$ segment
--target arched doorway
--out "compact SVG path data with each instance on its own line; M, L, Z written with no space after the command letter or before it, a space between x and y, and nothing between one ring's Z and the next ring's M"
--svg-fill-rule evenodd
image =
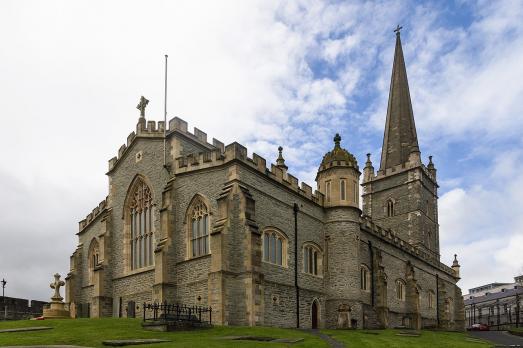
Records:
M318 302L317 300L313 300L311 310L311 323L312 329L316 329L318 328L319 320L319 307Z

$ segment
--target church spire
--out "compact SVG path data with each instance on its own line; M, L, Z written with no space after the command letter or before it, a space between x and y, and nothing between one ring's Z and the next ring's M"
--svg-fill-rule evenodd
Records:
M413 112L409 90L406 70L400 36L400 31L401 27L397 26L396 31L396 42L389 97L384 136L380 166L380 170L384 171L388 168L408 162L410 153L419 153L419 148L418 144Z

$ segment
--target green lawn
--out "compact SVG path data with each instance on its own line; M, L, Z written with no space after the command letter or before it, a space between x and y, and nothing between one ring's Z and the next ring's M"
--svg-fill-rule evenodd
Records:
M188 347L193 348L206 347L289 347L285 344L245 341L234 341L220 338L226 336L242 336L246 335L259 336L267 336L277 338L305 338L302 342L293 345L293 347L329 347L323 340L306 332L289 329L267 328L257 327L253 328L247 327L218 327L202 330L178 332L154 332L142 330L140 319L102 319L51 320L35 321L22 321L0 322L0 329L33 326L49 326L54 328L50 330L42 331L11 333L0 333L0 346L7 345L66 344L96 347L102 347L102 341L112 339L155 338L171 339L171 343L150 345L154 347Z
M373 347L377 347L396 348L401 347L418 348L424 348L428 347L433 348L445 348L450 347L454 348L475 347L490 347L491 345L471 337L466 333L422 330L419 337L413 337L397 336L401 332L407 332L409 331L388 329L386 330L356 330L350 331L326 330L322 331L339 341L344 342L347 347L356 347L360 348Z
M68 344L95 347L102 347L102 341L112 339L153 338L171 339L171 343L150 345L158 348L171 346L196 348L201 347L309 347L328 348L326 342L307 332L298 330L258 327L217 327L205 330L178 332L156 332L146 331L141 328L139 319L108 319L45 320L41 321L20 321L0 322L0 329L15 328L34 326L50 326L54 329L43 331L8 333L0 333L0 346L11 345L28 345L47 344L64 345ZM349 347L479 347L489 347L485 344L467 341L467 335L463 333L454 333L423 331L421 337L400 337L395 335L400 331L394 330L366 331L346 331L324 330L324 332L343 342ZM229 336L248 336L267 336L277 338L305 338L302 342L293 345L275 343L229 340L222 337Z

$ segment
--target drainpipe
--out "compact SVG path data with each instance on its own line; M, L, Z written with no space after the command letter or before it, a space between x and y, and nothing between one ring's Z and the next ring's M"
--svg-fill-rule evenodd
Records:
M295 278L296 300L296 327L299 328L300 326L299 318L300 314L299 311L300 301L299 297L298 276L298 230L297 217L299 209L298 204L294 202L293 212L294 210L294 241L295 267Z
M439 304L439 276L440 275L436 274L436 306L437 314L437 326L439 329L440 325L440 321Z
M373 308L375 304L375 281L374 277L375 273L374 268L374 254L372 244L373 243L369 240L368 244L370 256L370 260L371 284L371 304Z

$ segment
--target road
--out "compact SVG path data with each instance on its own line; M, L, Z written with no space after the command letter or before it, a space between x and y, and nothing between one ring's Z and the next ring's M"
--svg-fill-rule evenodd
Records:
M475 337L493 342L494 344L499 345L514 347L523 347L523 337L519 336L512 335L505 331L470 331L470 334Z

